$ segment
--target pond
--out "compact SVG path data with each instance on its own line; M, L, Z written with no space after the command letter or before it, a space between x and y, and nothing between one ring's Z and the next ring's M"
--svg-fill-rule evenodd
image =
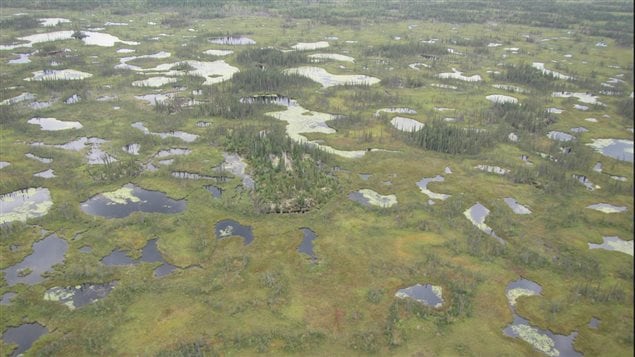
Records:
M512 324L508 325L503 331L504 335L509 337L518 338L530 344L535 349L551 357L562 356L583 356L573 349L573 343L578 332L574 332L567 336L561 335L557 335L548 330L541 329L530 325L529 321L523 318L516 313L516 307L517 299L522 296L533 296L540 295L542 291L542 287L536 283L527 279L522 278L512 282L507 285L505 292L513 318Z
M565 75L561 73L557 72L547 69L544 67L544 63L538 62L533 62L531 66L539 70L544 74L546 75L550 75L558 79L568 80L573 78L572 77Z
M589 249L602 249L612 251L616 251L633 256L634 254L634 247L633 240L623 240L616 236L603 236L603 243L601 244L588 243Z
M317 54L312 54L308 56L308 57L316 62L319 62L323 60L332 60L345 62L354 63L355 59L352 57L344 55L339 54L323 53L315 53Z
M490 95L486 96L486 99L493 103L498 104L503 104L507 103L518 104L518 99L514 97L504 95L500 95L496 94L497 95Z
M329 47L329 43L326 41L320 41L316 42L306 43L300 42L295 45L291 46L293 49L302 51L305 50L314 50Z
M83 127L81 123L77 121L61 121L57 119L53 118L32 118L27 121L27 123L35 125L40 125L41 130L48 131L55 131L71 129L79 129Z
M51 158L43 158L38 156L31 153L28 153L24 155L28 158L33 159L46 164L50 163L54 160Z
M0 161L0 169L4 168L11 165L10 164L10 163L5 161Z
M587 145L591 146L593 149L603 155L608 156L621 161L633 162L634 152L634 146L632 140L620 139L593 139L593 142Z
M22 283L22 284L33 285L38 283L44 280L43 274L52 270L53 266L63 262L64 256L68 249L68 245L66 241L60 238L55 234L52 234L47 237L33 244L33 253L26 257L21 262L3 270L4 277L9 286Z
M56 176L53 169L47 169L47 170L33 174L34 177L38 177L46 179L52 178L56 177Z
M159 158L163 158L171 156L174 156L187 155L191 153L191 150L186 148L171 148L169 149L161 150L157 152L154 156L154 157Z
M587 208L599 211L605 213L618 213L627 211L627 207L623 206L617 206L605 203L600 203L596 204L593 204L586 207Z
M572 332L569 336L555 334L548 330L538 328L531 325L526 319L514 314L512 324L507 326L503 331L506 336L521 339L531 345L536 350L550 357L582 357L582 354L574 350L573 344L578 332Z
M553 140L561 141L565 142L574 140L576 138L575 137L569 134L563 132L557 131L551 131L547 133L547 137L548 137Z
M160 213L177 213L183 211L186 207L186 200L175 200L170 198L164 193L157 191L149 191L132 184L127 184L117 190L96 195L88 200L81 203L81 209L84 213L109 218L123 218L135 212Z
M529 296L540 295L542 291L542 287L538 284L532 281L527 279L522 278L512 282L507 285L505 292L507 298L511 308L515 311L516 301L520 296Z
M308 228L301 228L303 235L303 239L298 249L299 252L307 254L311 259L311 261L315 263L317 261L317 257L313 250L313 242L317 237L316 233L312 230Z
M244 245L250 244L254 239L252 230L251 226L242 225L238 222L234 220L229 219L225 219L218 222L215 226L215 232L217 239L223 239L235 236L242 237Z
M284 73L293 74L297 74L308 78L320 84L325 88L341 85L371 85L379 83L381 81L379 78L363 75L338 75L332 74L320 67L304 66L285 70Z
M249 38L241 35L242 36L227 36L208 39L209 42L214 44L229 45L253 45L257 42Z
M39 187L37 188L30 188L0 195L0 225L11 222L18 221L26 222L29 219L43 216L47 214L53 204L51 198L50 191L46 188Z
M71 69L66 69L62 70L45 70L32 72L34 75L30 78L26 78L23 80L30 81L40 81L63 80L80 80L92 77L92 74Z
M603 105L598 101L599 97L587 92L588 93L576 92L570 92L562 91L560 92L553 92L551 97L568 98L573 97L577 98L579 102L590 104L598 104Z
M392 126L401 131L410 132L417 131L423 128L425 124L413 119L397 116L390 121Z
M32 101L36 99L36 95L26 92L19 95L18 96L7 99L0 102L0 105L10 105L19 103L25 101Z
M175 78L160 76L156 76L158 77L151 77L147 79L143 80L133 81L131 85L135 87L160 87L166 84L173 83L177 82L177 79Z
M437 309L442 307L444 301L442 295L442 287L434 285L428 284L423 285L419 284L414 285L403 289L399 289L395 294L396 297L403 299L412 299L427 306L432 307Z
M449 79L456 79L468 82L477 82L482 80L481 76L479 75L465 76L459 71L454 68L451 68L453 72L449 73L441 73L437 76L440 78Z
M211 193L214 198L220 198L222 195L223 189L213 185L207 185L203 187Z
M31 61L29 58L31 55L31 53L24 53L22 54L18 54L19 57L17 59L13 59L8 61L8 64L22 64L31 63Z
M448 199L451 195L445 194L437 193L430 191L427 187L428 184L432 182L444 182L444 176L439 175L429 178L423 178L415 184L420 188L421 192L425 194L431 199L444 200Z
M327 152L346 158L359 158L364 156L370 150L364 150L348 151L340 150L321 144L316 141L309 141L306 137L300 134L307 133L316 133L331 134L337 132L325 123L331 120L337 119L336 115L308 110L302 107L292 100L290 105L283 111L265 113L265 115L287 122L286 131L287 135L292 139L297 142L313 145ZM376 149L370 149L371 152Z
M56 301L61 303L66 306L71 310L93 303L106 297L116 285L116 282L109 282L111 283L99 284L94 284L86 283L79 285L67 287L53 287L47 290L44 294L44 300L49 301Z
M516 214L522 215L531 214L531 210L525 206L518 203L515 199L510 197L506 197L505 199L504 197L504 201L513 211Z
M601 322L601 320L594 317L593 316L588 325L589 328L594 329L598 329Z
M136 122L131 125L132 127L142 131L145 135L153 135L158 136L163 139L170 137L178 138L186 142L190 143L195 141L198 137L198 135L180 131L162 132L151 132L146 128L142 122Z
M352 200L365 206L374 205L383 208L388 208L393 206L397 204L397 199L394 194L388 195L382 195L372 190L368 189L360 189L360 190L349 193L348 198Z
M217 50L211 49L203 52L203 53L214 56L226 56L231 54L235 52L231 50Z
M20 356L30 348L37 339L48 332L48 329L36 322L37 323L26 323L16 327L10 327L3 333L2 338L5 345L9 345L14 344L18 346L11 354L11 357ZM8 351L3 351L3 353L8 353Z
M74 31L58 31L56 32L42 33L16 38L20 41L23 41L23 43L7 45L0 45L0 50L11 50L22 47L31 47L35 44L61 40L74 40L73 35ZM104 33L88 31L81 31L86 36L81 40L87 45L95 45L105 47L112 47L118 42L130 45L138 45L138 42L121 40L117 37Z
M498 243L505 244L504 240L496 235L492 228L488 226L485 222L486 217L490 214L490 210L481 204L477 202L477 203L465 211L464 212L464 216L475 226L480 230L486 234L490 235L497 239Z
M157 246L157 237L148 241L142 249L142 253L140 258L135 260L130 257L127 252L121 249L115 249L107 256L101 259L102 264L109 266L127 266L136 265L143 262L154 263L158 262L162 263L153 272L154 277L162 277L178 269L177 267L165 261Z
M8 305L12 302L10 301L17 296L17 293L13 292L7 292L2 295L0 299L0 305Z
M246 170L247 164L239 155L235 153L231 153L223 152L224 161L219 169L220 173L228 172L242 179L242 185L248 189L253 190L255 186L255 183L253 179L250 175L246 174Z

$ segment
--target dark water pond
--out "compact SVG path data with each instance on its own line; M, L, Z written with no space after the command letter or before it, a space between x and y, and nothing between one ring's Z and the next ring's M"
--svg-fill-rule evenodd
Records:
M37 323L26 323L28 324L23 324L18 327L10 327L3 333L2 338L5 344L15 344L19 347L13 351L9 356L17 356L22 354L29 349L38 338L48 332L47 328ZM3 353L7 353L7 351L3 351Z
M578 333L574 332L567 336L555 334L549 330L541 329L530 325L529 321L515 314L514 315L513 322L502 331L506 336L521 339L531 344L533 348L549 356L570 357L580 357L583 355L576 351L573 346L574 341Z
M116 285L116 282L109 282L111 283L99 284L95 284L85 283L80 285L67 287L54 287L45 291L44 300L61 302L72 310L97 301L106 297Z
M601 322L602 321L594 317L593 316L588 325L589 328L594 329L598 329Z
M21 262L3 270L4 276L9 286L21 283L31 285L37 284L43 280L42 274L51 271L53 266L60 263L64 260L64 256L68 248L67 242L53 234L33 244L33 253L25 258Z
M317 257L313 250L313 242L317 237L315 232L308 228L300 228L303 233L303 239L298 249L299 252L307 254L311 259L314 263L317 259Z
M442 296L442 291L441 287L436 286L429 284L422 285L420 284L416 284L414 285L403 289L399 289L395 294L396 297L403 298L409 298L428 306L436 308L440 308L444 302Z
M80 204L82 211L88 214L100 216L108 218L119 218L126 217L134 212L163 213L177 213L183 211L186 207L186 200L175 200L170 198L164 193L157 191L152 191L146 190L132 184L127 184L120 189L115 191L99 194Z
M6 305L10 304L12 299L16 296L17 296L17 293L13 292L7 292L1 296L0 303L0 305Z
M136 260L128 256L126 251L119 249L115 250L101 260L102 263L107 266L124 266L135 265L143 262L152 263L159 262L163 264L154 270L154 276L159 277L164 276L179 268L165 261L157 246L157 238L148 241L142 249L142 254L140 258Z
M234 236L238 236L244 238L244 244L246 245L250 244L253 240L253 234L251 226L247 226L241 225L239 222L229 219L218 221L215 227L215 231L217 239L222 239Z
M214 198L220 198L222 195L223 189L216 186L211 185L207 185L203 187L212 194Z
M370 200L361 193L357 191L356 191L349 193L347 197L351 200L360 204L364 206L370 206Z
M538 283L522 278L508 284L505 291L513 317L512 323L502 330L505 336L521 339L530 344L535 350L539 351L548 356L559 356L566 357L581 356L583 355L574 350L573 345L577 332L572 332L569 336L555 334L549 330L538 328L530 324L528 320L518 315L515 309L516 299L521 296L527 296L540 295L542 288Z

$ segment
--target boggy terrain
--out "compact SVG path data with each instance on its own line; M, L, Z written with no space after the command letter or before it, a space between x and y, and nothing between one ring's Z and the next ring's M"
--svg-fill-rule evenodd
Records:
M0 350L3 355L111 356L272 355L519 356L631 356L633 352L633 2L444 2L320 3L297 1L271 3L193 0L178 8L169 8L171 1L99 2L4 0L0 8Z

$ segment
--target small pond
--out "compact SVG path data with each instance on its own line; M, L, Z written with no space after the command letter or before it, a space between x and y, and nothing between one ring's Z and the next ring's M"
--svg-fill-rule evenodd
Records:
M5 161L0 161L0 169L1 169L5 167L10 166L10 163Z
M218 222L215 226L215 232L217 239L222 239L234 236L242 237L244 241L244 245L250 244L254 239L252 230L251 226L242 225L238 222L230 219L226 219Z
M601 244L588 243L589 249L602 249L612 251L616 251L627 254L633 256L634 254L634 247L633 240L623 240L616 236L603 236L603 243Z
M571 141L575 139L575 137L569 134L563 132L557 131L549 131L547 135L550 139L558 141L562 141L564 142Z
M294 68L285 70L284 73L301 75L321 84L325 88L341 85L371 85L379 83L381 79L364 75L338 75L332 74L322 68L318 67L303 66L303 67Z
M295 45L291 46L293 49L302 51L305 50L314 50L329 47L329 43L326 41L319 41L315 42L307 43L300 42Z
M392 126L401 131L410 132L417 131L421 129L426 125L416 120L404 117L396 116L390 122Z
M46 215L53 204L51 198L50 191L46 188L39 187L37 188L30 188L0 195L0 225L11 222L18 221L26 222L27 219L39 217Z
M601 322L601 320L594 317L593 316L588 325L589 328L594 329L598 329Z
M53 169L47 169L47 170L40 172L34 174L33 176L47 179L56 177L56 176Z
M542 287L538 284L532 281L527 279L522 278L512 282L507 285L505 292L507 298L511 308L515 311L516 302L519 297L524 296L529 296L540 295L542 291Z
M428 184L432 182L444 182L444 176L439 175L429 178L423 178L415 184L420 188L421 192L425 194L431 199L445 200L451 196L447 194L436 193L431 191L427 188Z
M548 356L553 357L582 357L582 354L576 351L573 346L574 341L578 332L572 332L569 336L555 334L548 330L538 328L530 325L529 321L515 314L514 315L512 324L507 326L503 331L506 336L520 339L530 344L535 350L539 351Z
M53 234L33 244L33 253L26 257L21 262L3 270L4 277L9 286L21 283L29 285L34 285L44 280L43 274L52 270L53 266L63 262L65 253L68 249L68 245L66 241L60 238L57 235Z
M17 293L13 292L7 292L2 295L0 299L0 305L7 305L11 303L11 300L17 296Z
M207 185L203 187L211 193L214 198L220 198L222 195L223 189L213 185Z
M427 306L435 308L441 308L444 302L442 295L442 287L429 284L422 285L420 284L416 284L414 285L403 289L399 289L395 294L396 297L404 299L412 299Z
M116 282L111 282L104 284L94 284L86 283L79 285L67 287L53 287L47 290L44 295L44 300L49 301L56 301L63 304L72 310L97 301L106 297L115 286Z
M397 204L397 199L394 194L388 195L382 195L372 190L368 189L360 189L360 190L349 193L348 198L351 200L366 206L374 205L383 208L388 208L393 206Z
M127 266L136 265L143 262L153 263L158 262L163 263L155 269L153 273L155 277L161 277L167 275L177 269L177 267L165 261L157 246L157 238L148 241L142 249L142 254L140 258L135 260L130 257L127 252L121 249L115 249L107 256L101 259L102 264L109 266Z
M50 158L43 158L38 156L31 153L28 153L24 155L27 157L47 164L52 162L53 160Z
M89 73L79 71L70 69L65 69L63 70L45 70L32 72L33 76L30 78L25 78L26 81L40 81L63 80L80 80L94 76Z
M481 76L479 75L465 76L459 71L454 68L451 68L453 72L449 73L441 73L437 76L440 78L449 79L455 79L464 81L469 82L478 82L482 80Z
M498 240L502 245L506 242L496 235L492 228L485 224L485 220L491 211L481 204L477 202L477 203L465 211L464 212L465 217L475 226L480 230L485 233L492 236Z
M163 158L171 156L187 155L191 153L191 150L186 148L169 148L171 149L160 150L153 156L159 158Z
M518 99L514 97L503 95L489 95L485 97L487 98L486 99L493 103L498 104L506 104L504 103L518 104Z
M312 262L317 262L317 257L313 250L313 242L317 237L315 232L308 228L300 228L303 233L303 239L298 249L299 253L305 253L311 258Z
M157 191L152 191L146 190L132 184L127 184L117 190L96 195L86 201L81 203L81 210L87 214L110 218L121 218L126 217L134 212L163 213L177 213L183 211L186 207L186 200L175 200L170 198L164 193Z
M79 129L83 127L81 123L76 121L61 121L57 119L53 118L30 118L27 122L34 125L40 125L41 130L48 131L56 131L72 129Z
M10 327L3 333L2 338L5 345L16 344L18 347L9 355L13 357L20 356L30 348L37 339L48 332L48 329L38 323L27 323L16 327ZM9 351L3 351L3 353L7 353Z
M603 155L608 156L621 161L633 162L634 152L634 146L632 140L619 139L593 139L593 142L587 145L591 146L593 149Z
M628 208L624 206L617 206L605 203L600 203L596 204L590 205L585 208L587 208L595 210L606 213L616 213L625 212Z
M504 198L505 203L512 209L515 214L523 215L530 214L531 214L531 210L525 206L518 203L515 199L510 197L505 197L507 198Z

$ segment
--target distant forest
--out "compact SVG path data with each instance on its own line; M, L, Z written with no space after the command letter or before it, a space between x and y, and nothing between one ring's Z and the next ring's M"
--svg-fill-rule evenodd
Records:
M263 8L271 14L296 18L306 18L333 25L358 26L368 19L387 20L415 19L455 23L476 23L495 22L521 24L531 26L575 29L587 35L608 37L616 40L620 44L626 45L633 42L633 1L563 1L543 0L521 1L497 0L453 0L441 1L421 0L417 1L407 0L366 1L350 0L249 0L243 1L225 0L83 0L3 0L3 7L23 7L37 9L93 9L103 7L112 8L116 12L124 14L138 8L170 8L179 12L187 12L191 17L214 18L240 14L248 14L254 11L261 13Z

